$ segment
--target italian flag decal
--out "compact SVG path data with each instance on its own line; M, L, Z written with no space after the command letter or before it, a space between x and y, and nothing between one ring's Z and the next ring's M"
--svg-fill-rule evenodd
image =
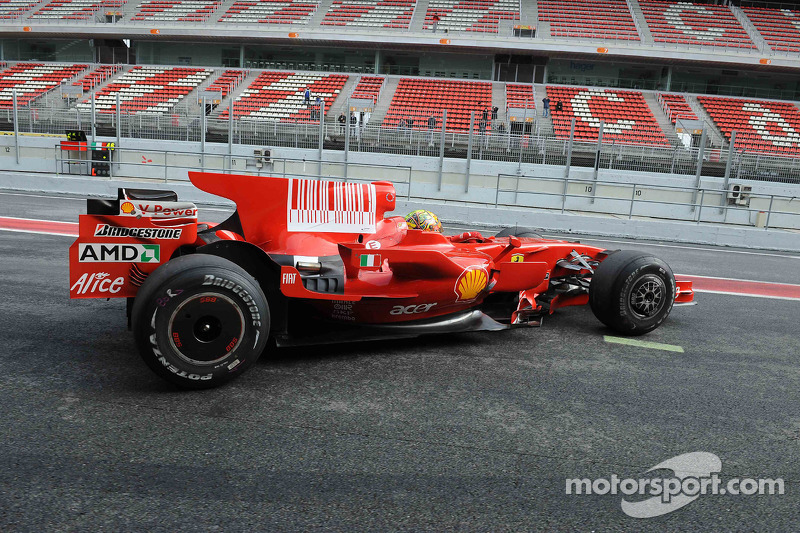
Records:
M380 266L381 262L381 255L365 254L361 254L360 257L360 267L376 267Z

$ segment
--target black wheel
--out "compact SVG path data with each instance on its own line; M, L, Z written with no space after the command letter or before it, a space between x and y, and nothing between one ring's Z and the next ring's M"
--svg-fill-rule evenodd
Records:
M618 332L630 335L642 335L657 328L668 316L673 306L676 292L676 286L673 274L669 266L663 261L649 254L624 249L608 256L598 267L592 277L589 292L589 303L594 314L601 322Z
M503 229L494 236L497 237L505 237L514 236L519 237L542 238L542 235L538 231L531 228L519 226L509 227Z
M168 381L185 388L210 388L221 384L243 373L260 357L269 336L270 316L267 300L258 283L240 267L224 258L203 254L193 254L172 259L148 277L136 297L132 311L132 326L139 353L149 367L158 375Z

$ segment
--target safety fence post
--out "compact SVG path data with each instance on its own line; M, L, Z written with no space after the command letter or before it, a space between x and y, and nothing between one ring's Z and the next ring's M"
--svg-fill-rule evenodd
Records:
M473 132L475 113L476 112L472 111L470 117L467 154L466 164L465 171L465 193L469 191L470 168L472 155L473 141Z
M13 130L15 142L15 159L17 164L19 164L19 134L18 115L18 111L17 90L13 88L12 93L13 115Z
M702 130L698 152L695 180L693 199L693 211L694 209L694 205L697 200L697 195L700 187L702 168L704 157L706 138L707 135L705 127Z
M736 130L732 130L731 135L725 169L723 187L723 193L721 199L721 206L725 206L727 196L727 192L729 188L729 183L732 164L733 155L735 151L734 149L736 136Z
M438 179L437 191L441 191L442 186L443 172L443 162L445 141L445 137L447 117L447 109L442 109L442 121L440 139L439 156Z

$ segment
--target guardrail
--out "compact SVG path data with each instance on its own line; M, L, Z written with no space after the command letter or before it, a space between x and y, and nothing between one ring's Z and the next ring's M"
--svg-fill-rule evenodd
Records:
M631 219L638 216L695 222L721 223L768 228L800 229L800 198L783 195L739 192L701 187L696 188L653 184L641 184L600 180L551 177L535 177L511 174L497 174L494 207L518 206L558 210L562 213L572 210L622 216ZM794 210L780 209L779 205L795 206ZM682 197L688 201L678 201ZM513 188L507 185L513 183Z
M604 179L565 176L561 177L500 173L495 180L474 185L456 198L468 204L493 206L498 209L510 207L528 207L560 212L579 211L627 218L644 217L704 223L722 223L741 226L790 229L800 229L800 198L783 195L754 193L741 184L735 196L728 189L620 182ZM264 159L263 157L159 150L116 148L110 166L110 178L152 179L165 183L172 181L186 181L186 171L192 170L290 177L302 177L365 182L378 178L390 181L396 186L398 196L408 199L440 201L457 199L449 192L435 192L430 177L416 176L411 167L281 157ZM89 158L77 159L63 156L69 154L54 147L54 163L57 175L77 174L87 175L92 163Z
M396 186L398 196L411 199L412 169L408 166L402 166L329 161L321 161L313 159L279 158L222 154L199 154L195 152L137 149L113 148L114 155L108 163L110 172L107 179L122 178L157 180L164 183L172 181L188 181L188 177L180 180L176 175L186 176L187 171L198 171L288 177L302 177L349 181L375 181L374 172L380 171L380 179L390 181ZM99 163L90 159L64 157L65 153L56 148L54 152L55 175L90 175L92 163ZM316 173L311 168L323 170Z

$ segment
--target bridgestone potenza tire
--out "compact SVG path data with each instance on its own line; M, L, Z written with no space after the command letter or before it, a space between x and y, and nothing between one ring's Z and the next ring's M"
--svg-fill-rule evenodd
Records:
M147 365L160 377L181 387L194 389L215 387L243 373L260 357L269 336L270 316L267 300L257 281L234 263L221 257L203 254L193 254L172 259L148 277L136 297L132 311L132 326L139 353Z
M669 266L663 261L649 254L630 250L621 250L609 255L598 267L592 277L589 292L589 302L594 315L603 323L617 332L633 336L645 334L657 328L668 316L673 306L676 292L676 286L674 276Z
M511 227L503 229L494 236L497 237L505 237L514 236L519 237L542 238L542 235L538 231L527 227L520 226L516 227Z

